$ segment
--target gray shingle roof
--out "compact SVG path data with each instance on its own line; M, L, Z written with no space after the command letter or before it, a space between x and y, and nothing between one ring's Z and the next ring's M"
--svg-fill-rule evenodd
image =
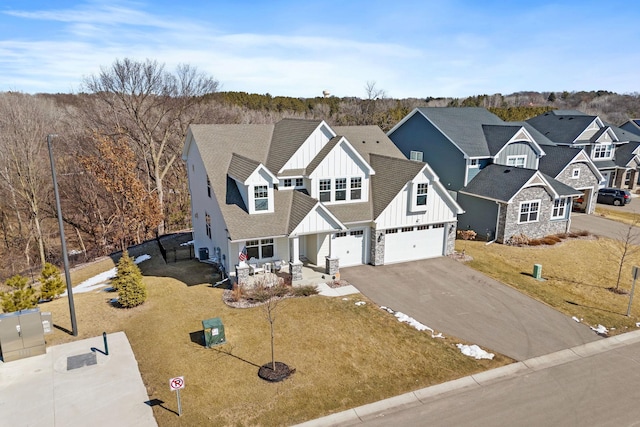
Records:
M490 155L495 156L521 128L520 126L498 125L489 125L483 124L482 126Z
M370 162L376 173L371 179L373 204L373 219L377 218L399 192L405 184L413 179L424 167L426 163L391 157L374 154L370 154Z
M446 135L464 152L470 157L486 157L490 155L482 125L501 125L506 123L504 121L484 108L475 107L453 108L427 107L417 108L425 116Z
M520 168L491 164L482 169L474 179L465 187L460 191L465 193L481 197L506 203L514 197L523 187L538 171L530 169ZM549 183L550 186L561 196L570 196L582 194L582 193L558 181L551 177L540 172Z
M320 124L321 120L283 119L274 125L273 135L267 159L265 164L270 171L276 175L279 171L293 155L300 146Z
M550 140L556 143L573 143L580 135L597 117L583 114L565 115L554 114L553 112L549 112L530 119L527 122Z
M573 159L580 153L581 149L568 146L545 146L545 151L546 155L539 160L539 165L538 169L545 174L554 177L558 176Z
M381 129L377 126L370 125L368 126L336 126L331 128L338 134L345 137L349 142L359 153L363 158L367 159L369 154L377 154L401 158L406 158L397 147Z
M328 142L309 163L306 169L305 174L311 174L324 159L327 155L337 144L341 139L341 137L338 136L331 138Z
M238 154L234 153L232 156L228 170L228 174L232 177L237 179L241 182L245 182L249 177L257 168L260 164L259 162L247 158Z
M616 147L615 154L615 164L620 167L626 167L633 159L637 157L633 152L640 146L640 142L633 141Z

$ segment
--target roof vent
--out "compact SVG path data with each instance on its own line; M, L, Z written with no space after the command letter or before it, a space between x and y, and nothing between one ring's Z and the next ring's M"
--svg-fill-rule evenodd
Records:
M511 171L511 169L506 169L506 171L505 169L503 173L510 173Z
M379 143L379 141L376 141L376 143Z
M363 144L367 142L365 141L364 139L362 142Z

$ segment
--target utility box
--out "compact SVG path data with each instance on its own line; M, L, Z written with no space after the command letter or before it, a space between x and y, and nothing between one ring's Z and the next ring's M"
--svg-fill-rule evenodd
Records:
M22 310L17 312L0 314L0 347L3 361L7 362L38 355L46 353L43 323L39 309L34 309Z
M533 277L538 280L542 280L542 265L540 264L534 264L533 273Z
M209 259L209 249L206 247L202 248L199 248L199 260L201 261L205 261Z
M222 344L226 343L225 336L224 327L222 322L220 318L216 317L216 318L207 319L202 321L204 331L205 343L205 347L210 348Z

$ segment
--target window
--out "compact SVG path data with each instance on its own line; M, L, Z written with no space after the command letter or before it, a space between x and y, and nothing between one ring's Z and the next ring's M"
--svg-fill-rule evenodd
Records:
M335 200L338 201L342 201L346 200L346 196L347 180L346 178L336 178L335 183Z
M439 223L441 224L436 224L432 225L432 227L430 228L435 229L440 228L444 228L445 224L443 223Z
M211 198L211 185L210 180L208 176L208 174L206 179L207 185L207 193L209 198Z
M331 180L329 179L321 179L319 182L319 200L322 202L327 202L331 201Z
M523 223L536 222L538 221L538 215L539 211L540 201L529 201L520 203L520 208L519 223Z
M420 230L425 230L429 229L429 226L427 225L420 225L416 227L418 229L416 230L422 231Z
M350 193L350 199L353 200L360 200L361 198L362 178L360 177L350 178L350 184L351 188Z
M364 232L363 230L354 230L350 232L351 237L352 236L361 236L365 233Z
M261 211L268 210L268 186L255 186L254 191L254 205L256 211Z
M580 175L580 169L578 168L574 168L572 171L571 179L578 179Z
M411 151L410 154L410 160L418 161L422 161L423 159L423 152L419 151Z
M396 228L392 229L389 229L385 230L385 234L391 234L398 233L398 229Z
M345 232L338 232L340 233L335 233L334 236L336 238L342 237L346 237L347 233Z
M209 214L205 212L205 224L206 232L207 236L211 239L212 235L211 228L211 218Z
M566 207L567 203L567 199L565 198L561 198L559 199L555 199L554 202L552 213L552 219L554 219L565 218Z
M596 159L609 158L612 156L612 144L596 144L593 148L593 154L592 158Z
M292 179L284 179L283 186L286 187L291 187L292 185Z
M507 166L520 167L524 167L526 163L526 155L517 155L513 156L508 156L507 159Z
M270 239L252 240L246 242L247 254L247 258L249 259L253 258L257 259L266 258L272 258L274 255L274 241L271 237Z
M412 227L402 227L401 230L403 232L409 232L413 231L414 228Z
M426 183L418 183L417 185L416 198L416 205L421 206L426 206L427 200L428 184Z
M469 164L470 167L473 168L477 168L479 167L479 163L478 159L470 159Z
M295 186L298 187L303 187L304 185L303 178L296 178L295 181Z
M629 171L626 171L624 182L626 186L629 186L631 184L631 180L632 170L627 170Z

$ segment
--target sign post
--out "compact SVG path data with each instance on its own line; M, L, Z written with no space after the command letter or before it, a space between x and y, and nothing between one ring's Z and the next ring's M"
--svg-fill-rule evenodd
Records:
M630 293L629 306L628 304L627 316L630 316L632 304L633 297L635 288L636 280L640 274L640 267L636 266L634 266L632 270L632 275L633 279L631 292Z
M178 410L178 414L180 417L182 413L180 395L180 389L182 389L185 387L184 382L184 377L180 376L181 377L175 377L170 379L170 390L172 391L176 391L177 395Z

